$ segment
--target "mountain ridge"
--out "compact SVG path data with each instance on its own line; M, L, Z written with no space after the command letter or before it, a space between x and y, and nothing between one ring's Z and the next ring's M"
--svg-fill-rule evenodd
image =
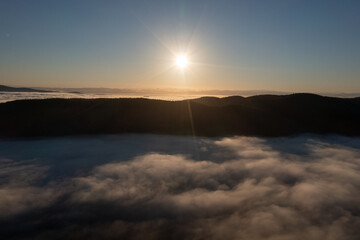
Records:
M157 100L142 98L92 99L61 99L19 100L0 104L0 137L27 137L50 136L62 136L90 134L108 134L143 133L158 134L200 136L230 136L235 135L258 136L285 136L308 133L319 134L336 134L348 136L360 136L360 98L342 98L326 97L314 94L292 94L290 95L261 95L249 97L233 96L223 98L207 97L177 101Z
M12 87L4 85L0 85L0 92L45 92L43 93L50 92L55 92L57 91L44 90L40 90L31 88L17 87Z

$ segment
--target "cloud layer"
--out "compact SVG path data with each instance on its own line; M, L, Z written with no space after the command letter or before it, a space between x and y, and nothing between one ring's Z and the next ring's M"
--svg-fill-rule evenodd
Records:
M83 89L81 88L57 89L53 89L54 90L59 92L0 92L0 103L3 103L16 100L33 99L65 98L84 98L88 99L97 98L137 98L142 97L154 99L171 100L180 100L198 98L204 96L224 97L229 96L241 96L246 97L266 94L279 95L292 94L292 92L261 91L253 90L255 91L225 90L192 90L188 90L184 91L180 90L152 89L145 90L137 89L108 89L104 88L96 89L87 88ZM317 93L324 96L347 98L352 98L359 97L360 93Z
M35 99L65 98L83 98L87 99L98 98L137 98L142 97L154 99L171 100L180 100L196 98L203 96L202 92L198 93L194 91L194 94L185 93L180 93L177 95L172 94L167 92L161 93L151 91L141 91L131 90L123 92L119 91L120 92L102 92L101 89L90 91L87 89L73 89L77 92L78 90L81 93L63 92L61 90L58 92L0 92L0 103L3 103L16 100ZM210 94L212 95L221 97L229 95L227 94Z
M360 234L360 139L335 137L322 138L306 136L291 138L266 139L241 137L218 139L194 139L152 136L138 136L127 138L106 140L106 145L117 145L119 149L135 139L153 143L143 152L133 149L134 154L128 154L128 159L119 159L119 152L110 149L107 153L98 143L95 153L97 161L89 160L93 165L81 160L87 145L94 151L94 141L86 139L59 139L47 144L60 147L74 141L85 148L63 156L59 152L56 161L42 159L38 146L44 145L35 142L7 142L8 150L25 144L33 147L32 156L18 156L10 150L1 152L0 218L2 236L7 237L42 239L255 239L357 239ZM64 161L73 162L76 167L71 173L63 174ZM179 143L161 148L165 141ZM57 153L53 152L49 156L54 159Z

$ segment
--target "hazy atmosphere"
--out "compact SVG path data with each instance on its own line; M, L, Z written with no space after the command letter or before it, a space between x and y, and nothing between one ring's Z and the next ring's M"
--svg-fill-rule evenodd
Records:
M13 240L116 240L360 240L360 0L111 0L0 0L0 239Z
M246 0L212 1L167 1L163 0L153 1L144 0L130 1L100 1L96 0L82 1L47 1L43 0L29 1L1 0L0 5L0 77L2 84L26 87L99 87L122 88L180 88L213 89L266 90L292 92L360 92L359 70L360 60L360 3L355 0L330 0L302 1L290 0L254 1ZM189 62L188 68L183 72L174 66L174 60L177 55L185 55Z

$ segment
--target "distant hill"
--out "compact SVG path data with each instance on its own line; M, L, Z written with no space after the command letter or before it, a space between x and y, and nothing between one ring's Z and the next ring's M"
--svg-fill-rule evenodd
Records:
M168 101L139 98L135 99L55 99L33 100L21 100L0 104L0 137L19 137L58 136L87 134L110 134L143 133L181 135L218 136L245 135L250 136L285 136L305 133L324 134L337 134L349 136L360 136L360 98L339 98L327 97L311 94L278 95L262 95L244 98L239 96L221 98L209 97L180 101Z
M0 92L55 92L53 91L44 90L40 90L29 88L23 88L11 87L3 85L0 85Z

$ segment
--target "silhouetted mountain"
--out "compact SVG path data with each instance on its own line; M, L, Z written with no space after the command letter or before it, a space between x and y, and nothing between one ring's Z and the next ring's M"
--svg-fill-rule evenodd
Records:
M40 90L29 88L23 88L11 87L3 85L0 85L0 92L54 92L56 91Z
M262 95L245 98L237 96L223 98L205 97L196 99L180 101L167 101L138 98L134 99L53 99L37 100L21 100L0 104L0 137L6 137L61 136L61 135L94 134L146 133L209 136L248 135L263 136L281 136L305 133L326 134L338 134L350 136L360 136L360 98L347 99L327 97L311 94L293 94L280 96L272 95Z
M241 104L243 103L245 98L240 96L232 96L228 97L221 98L213 97L202 97L197 99L193 99L192 101L198 103L204 104L212 106L217 106L234 105Z

